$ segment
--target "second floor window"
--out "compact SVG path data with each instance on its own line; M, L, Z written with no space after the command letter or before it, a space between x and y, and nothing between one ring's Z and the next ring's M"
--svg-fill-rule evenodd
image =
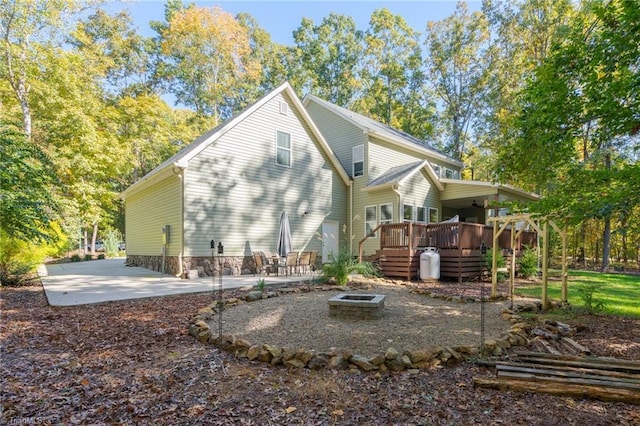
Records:
M359 145L352 148L352 155L353 165L352 163L353 171L353 177L364 176L364 145Z
M276 164L287 167L291 167L292 150L291 149L291 138L290 134L281 131L277 131L276 156Z

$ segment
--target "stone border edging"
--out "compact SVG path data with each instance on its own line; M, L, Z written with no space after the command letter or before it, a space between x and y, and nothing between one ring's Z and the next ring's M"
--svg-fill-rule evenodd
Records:
M276 347L268 344L255 344L230 334L222 334L221 338L214 335L207 321L212 320L216 313L218 301L198 311L190 321L189 334L197 338L200 342L212 344L231 353L236 357L263 362L274 366L281 365L292 368L308 368L312 370L319 370L324 368L367 372L374 371L406 371L433 368L443 365L451 365L480 355L482 349L477 345L449 346L445 347L437 346L402 352L391 346L383 353L370 358L344 351L320 352L303 348ZM502 318L511 322L511 327L501 334L500 338L486 340L483 353L487 356L500 356L506 350L513 346L525 346L529 344L529 331L535 326L532 322L517 314L518 311L539 311L539 302L515 306L514 310L503 309ZM330 286L302 286L294 288L287 287L269 291L251 291L246 294L244 300L234 297L222 300L223 309L243 303L248 303L266 298L277 297L283 294L328 290L350 291L350 287ZM480 303L479 299L445 295L424 291L409 290L415 294L460 303Z

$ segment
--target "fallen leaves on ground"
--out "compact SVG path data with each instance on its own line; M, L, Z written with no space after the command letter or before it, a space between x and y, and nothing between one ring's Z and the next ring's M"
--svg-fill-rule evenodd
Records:
M488 424L531 425L539 424L594 425L630 425L639 423L638 407L625 404L572 399L533 394L522 394L473 388L472 376L493 374L472 364L415 373L356 374L342 371L289 370L236 359L209 346L201 344L187 334L188 321L197 310L211 302L211 294L186 295L60 308L48 306L41 287L1 288L0 357L1 403L0 424L192 424L237 425L292 424L300 425L409 424L460 425ZM640 320L623 321L624 329L617 333L618 319L599 318L586 336L585 344L615 340L616 355L637 360L640 350L625 351L620 348L638 343L638 336L628 330L640 330Z

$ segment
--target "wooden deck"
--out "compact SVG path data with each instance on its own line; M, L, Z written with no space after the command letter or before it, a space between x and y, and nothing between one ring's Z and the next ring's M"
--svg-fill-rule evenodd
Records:
M437 247L440 255L440 274L442 278L462 280L481 276L484 265L481 250L482 242L488 247L492 246L493 227L484 225L461 222L454 223L426 224L403 223L379 225L374 232L379 232L380 249L367 260L377 262L383 274L388 277L412 280L419 278L419 259L425 247ZM532 247L536 246L536 233L525 231L519 235L514 244L517 255L525 246ZM507 229L499 236L498 245L503 250L509 249L511 241L511 230ZM359 258L363 258L363 244L366 238L359 242Z

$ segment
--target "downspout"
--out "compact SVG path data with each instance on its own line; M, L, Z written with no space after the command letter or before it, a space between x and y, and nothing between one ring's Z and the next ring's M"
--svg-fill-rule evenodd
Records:
M353 179L351 179L349 186L349 249L350 253L353 253L353 236L355 235L353 229Z
M174 167L173 172L180 181L180 235L181 233L180 246L178 256L178 270L177 277L182 277L184 272L183 267L183 261L184 243L185 239L184 234L184 193L185 195L184 186L185 185L184 178L184 167L178 167L178 172Z
M404 213L403 215L402 204L402 195L398 190L398 186L397 184L392 186L392 190L397 194L398 198L398 218L403 220L396 223L402 223L403 221Z

